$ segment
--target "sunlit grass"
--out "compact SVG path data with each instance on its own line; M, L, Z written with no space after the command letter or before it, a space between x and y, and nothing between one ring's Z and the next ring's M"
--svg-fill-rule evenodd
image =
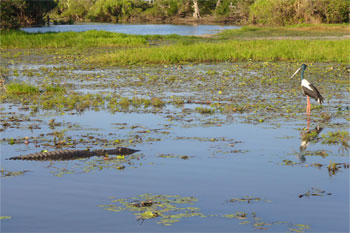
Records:
M23 83L11 83L6 86L6 92L9 94L35 94L39 93L39 89L36 87L29 84Z
M328 24L320 24L314 25L302 24L283 27L265 27L249 26L245 26L239 29L222 30L216 37L221 39L238 38L249 38L253 39L259 37L316 37L339 36L344 36L349 35L350 31L350 24L334 24L336 25Z
M261 36L281 35L285 32L303 35L310 32L303 30L309 28L320 33L313 26L278 28L261 28L249 26L238 30L227 31L214 38L207 39L174 35L163 36L159 35L149 35L145 36L131 35L101 31L50 33L27 33L19 31L15 32L1 32L1 48L6 49L20 48L25 49L40 49L44 52L54 48L56 54L62 54L87 51L78 61L85 63L96 65L164 64L212 62L258 61L276 61L325 62L348 62L348 54L350 54L350 44L348 39L340 40L294 40L290 39L276 40L242 40L229 38L242 35ZM335 29L337 33L349 25L326 26ZM321 24L322 33L327 32Z
M328 62L332 61L341 62L347 62L349 52L349 40L330 41L318 40L256 40L244 41L233 40L224 42L212 43L204 42L200 43L182 44L181 43L164 46L141 48L133 48L108 54L103 54L85 59L87 63L109 65L147 64L165 64L198 62L208 62L243 61L247 60L260 61L301 61L306 62L323 61Z
M1 37L1 47L4 48L78 48L101 47L118 47L139 46L148 44L146 37L116 33L102 31L90 30L92 31L80 32L44 33L28 33L20 31L2 32Z

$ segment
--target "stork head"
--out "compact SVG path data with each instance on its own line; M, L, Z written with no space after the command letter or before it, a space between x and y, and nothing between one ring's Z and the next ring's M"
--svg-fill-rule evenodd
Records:
M304 71L307 67L307 65L303 64L302 63L301 67L299 67L296 71L291 77L292 78L299 73L300 70L302 70L302 74L301 77L303 80L303 73Z

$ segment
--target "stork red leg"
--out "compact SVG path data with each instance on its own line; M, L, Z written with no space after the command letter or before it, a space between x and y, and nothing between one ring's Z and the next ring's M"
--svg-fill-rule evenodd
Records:
M307 115L310 115L311 113L311 108L310 99L308 95L307 98Z

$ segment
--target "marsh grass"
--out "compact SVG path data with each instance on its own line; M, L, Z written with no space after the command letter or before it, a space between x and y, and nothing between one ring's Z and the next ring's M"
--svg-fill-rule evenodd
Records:
M38 94L39 92L39 88L36 87L25 83L11 83L7 85L6 90L7 94Z
M44 88L46 92L57 93L62 93L66 92L66 90L63 86L48 84L44 85L43 88Z
M349 151L350 147L350 139L349 132L347 131L337 131L335 132L328 132L328 134L323 134L322 137L323 141L321 142L324 144L340 144L344 150Z
M119 47L140 46L148 44L146 37L142 36L132 35L128 35L120 33L115 33L103 31L90 30L92 31L78 32L65 32L57 33L53 32L47 33L28 33L19 31L1 32L1 47L4 48L75 48L82 49L92 47Z
M274 61L333 62L348 62L348 55L350 51L350 45L349 40L326 40L322 39L314 40L294 40L290 39L276 40L272 39L260 40L239 40L240 36L264 37L273 35L280 36L287 34L299 35L311 33L304 28L308 28L323 35L333 30L325 30L326 26L319 29L312 27L262 28L249 26L238 30L228 30L220 34L215 38L203 38L173 35L164 36L160 35L129 35L95 30L83 32L41 33L28 33L19 31L1 32L1 49L32 49L31 53L35 53L34 48L40 49L40 54L44 53L55 54L55 59L63 58L81 63L93 65L165 64L210 62L263 61ZM336 33L347 32L348 25L342 26L330 26ZM15 58L11 51L8 56ZM72 55L79 55L79 59ZM236 39L234 35L240 35ZM4 52L3 57L7 56Z
M132 48L108 54L102 54L95 56L86 58L86 62L91 64L112 65L147 64L166 64L187 63L194 62L198 63L203 62L221 62L230 61L230 62L251 60L256 61L299 61L308 62L323 61L328 62L332 61L341 62L348 62L349 46L349 40L328 41L318 40L256 40L244 41L232 40L230 41L222 41L215 43L206 42L185 44L178 43L164 46L141 48Z
M219 33L216 37L221 39L244 38L249 38L253 39L259 37L311 37L340 36L344 36L349 35L350 31L350 25L346 24L343 25L339 24L331 25L333 24L323 24L315 25L299 24L301 25L296 25L284 27L263 27L249 26L245 26L239 29L229 30L225 30Z

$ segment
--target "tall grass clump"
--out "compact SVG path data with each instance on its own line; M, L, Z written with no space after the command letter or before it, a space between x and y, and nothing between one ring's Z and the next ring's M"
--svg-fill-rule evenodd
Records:
M1 34L1 47L4 48L77 48L100 47L125 47L146 45L148 43L146 38L143 36L131 35L102 31L90 30L92 31L78 32L65 32L57 33L53 32L47 33L28 33L19 31L3 32Z
M36 94L40 92L39 90L40 89L36 87L23 82L21 83L11 83L6 86L6 90L7 94Z
M217 35L218 39L222 39L239 38L243 37L247 38L270 37L306 37L329 36L345 36L349 34L350 26L349 24L319 24L315 25L307 24L300 24L296 25L281 27L266 27L248 26L244 26L238 29L224 30Z
M243 41L233 40L216 43L207 43L176 44L156 47L138 48L133 48L109 54L103 54L85 59L87 63L111 65L146 64L166 64L196 62L213 62L254 60L255 61L294 61L313 62L320 61L329 62L333 61L340 62L347 62L349 51L349 40L332 41L316 40L257 40Z

